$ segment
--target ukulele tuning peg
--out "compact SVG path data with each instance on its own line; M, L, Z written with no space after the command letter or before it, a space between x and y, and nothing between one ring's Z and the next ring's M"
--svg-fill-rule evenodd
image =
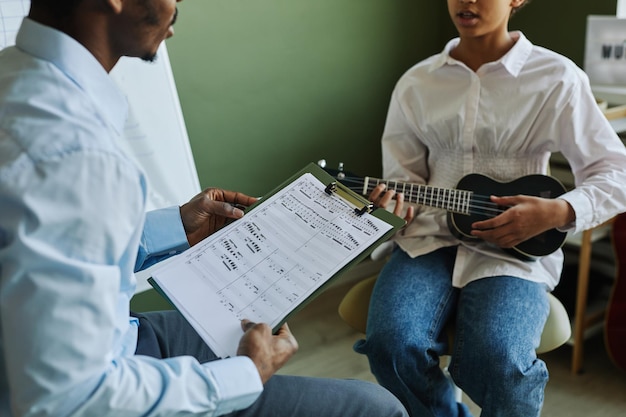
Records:
M321 159L317 161L317 165L322 168L325 168L326 166L326 161L325 159Z
M337 178L340 179L340 180L345 178L344 167L343 161L338 164L338 171Z

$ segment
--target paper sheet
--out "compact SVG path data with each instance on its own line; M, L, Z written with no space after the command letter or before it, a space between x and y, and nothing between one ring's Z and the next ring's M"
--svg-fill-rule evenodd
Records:
M217 355L223 357L235 355L241 335L240 320L246 318L256 322L264 322L273 327L282 322L286 316L352 260L391 230L391 225L367 213L361 216L354 213L354 207L337 195L325 193L325 185L310 173L306 173L243 217L181 255L164 267L153 271L153 278L167 296L196 329Z

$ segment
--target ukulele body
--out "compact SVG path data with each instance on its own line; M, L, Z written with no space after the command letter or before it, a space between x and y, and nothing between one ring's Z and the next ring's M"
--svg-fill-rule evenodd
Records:
M472 191L471 202L472 214L465 214L448 212L447 218L449 230L459 239L478 239L471 235L472 226L474 222L494 218L494 210L502 210L506 208L496 206L489 203L490 195L503 196L525 195L546 198L555 198L563 194L566 190L558 180L552 177L538 174L521 177L510 182L500 182L481 174L469 174L461 179L457 185L456 189ZM566 234L555 229L551 229L539 235L520 243L513 248L504 250L523 260L531 261L554 252L562 246L565 240Z

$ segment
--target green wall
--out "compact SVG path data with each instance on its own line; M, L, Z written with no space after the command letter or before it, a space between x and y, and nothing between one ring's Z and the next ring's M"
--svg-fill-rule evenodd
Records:
M259 195L268 191L306 163L324 158L334 167L341 160L349 169L364 175L377 175L380 169L380 138L391 91L396 80L411 64L437 51L444 38L437 23L446 15L445 2L408 0L255 0L188 0L179 4L180 14L175 36L167 42L171 61L197 167L202 186L220 186Z

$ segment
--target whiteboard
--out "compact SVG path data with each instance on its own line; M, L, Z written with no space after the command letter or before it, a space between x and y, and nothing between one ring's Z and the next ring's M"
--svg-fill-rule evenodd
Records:
M129 151L146 172L150 186L150 190L148 209L164 207L183 204L200 191L200 185L175 84L165 43L159 47L156 62L148 63L136 58L122 58L111 73L127 96L130 104L130 112L125 128L124 139Z
M156 62L148 63L136 58L122 58L110 74L127 96L130 107L129 117L125 126L124 143L128 152L146 172L149 189L147 210L175 205L181 205L201 190L184 120L165 43L159 47ZM28 12L31 0L0 0L0 49L14 44L16 35L23 18ZM137 274L138 286L137 291L143 291L151 287L146 281L150 270Z
M164 42L159 48L156 62L148 63L136 58L122 58L111 73L127 96L130 104L129 115L125 128L124 139L129 152L144 169L147 176L149 192L147 210L183 204L200 191L200 186L191 150L166 47ZM147 281L151 274L151 268L135 274L138 282L136 292L142 292L152 288Z

